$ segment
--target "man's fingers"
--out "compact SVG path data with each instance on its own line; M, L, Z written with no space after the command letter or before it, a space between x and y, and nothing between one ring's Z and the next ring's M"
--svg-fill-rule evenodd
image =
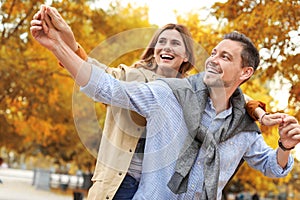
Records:
M59 13L56 8L52 7L51 8L51 9L53 13L53 15L54 15L58 18L62 18L60 14Z
M30 27L30 29L31 34L34 38L38 37L38 34L39 36L41 29L42 31L42 27L38 26L34 26Z
M286 115L283 119L281 125L280 123L280 128L282 128L288 126L288 125L293 123L297 124L298 122L296 118L292 116Z
M47 6L46 5L42 5L40 9L41 13L41 19L44 20L45 18L45 11Z
M33 16L33 20L34 19L36 20L41 19L41 11L40 10Z
M42 26L42 21L40 20L31 20L30 24L32 25L30 26Z
M55 14L55 10L57 13L56 9L51 8L53 7L48 7L47 10L47 14L50 16L52 24L56 29L61 31L63 28L63 22L64 22L61 17L60 15Z
M294 117L291 116L287 116L283 118L283 124L286 125L287 125L291 123L298 123L297 119Z
M289 136L290 134L292 138L296 140L300 141L300 128L298 127L299 128L296 127L294 128L293 129L289 131Z
M47 7L47 11L46 9L47 14L52 18L50 19L54 19L56 17L53 11L53 8L51 7Z
M280 127L280 129L285 136L292 137L294 135L300 135L300 125L296 123L290 123L284 126Z
M45 21L48 27L49 28L53 28L53 25L50 18L48 14L46 13L45 17Z
M30 30L33 31L41 31L42 29L42 27L40 26L34 26L30 27Z
M45 20L43 20L42 23L43 31L47 34L49 32L49 28Z

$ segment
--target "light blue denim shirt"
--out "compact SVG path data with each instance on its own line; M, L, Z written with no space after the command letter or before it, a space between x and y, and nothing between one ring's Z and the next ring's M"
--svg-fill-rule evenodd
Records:
M122 82L113 78L97 67L93 65L91 77L87 85L80 90L96 101L134 110L143 116L147 118L147 136L145 148L142 175L139 188L133 199L142 200L156 199L169 200L176 199L183 200L196 199L200 198L203 184L203 161L207 151L203 147L199 151L197 159L194 164L189 177L188 190L186 193L179 195L172 193L167 186L168 183L175 170L175 164L185 140L188 135L188 131L183 116L182 109L172 92L165 82L161 81L155 81L150 83ZM265 175L271 177L284 177L291 171L294 160L291 155L287 166L284 170L277 164L276 155L277 150L268 147L261 134L250 132L241 132L228 140L219 144L220 158L220 173L218 187L218 199L221 199L221 194L224 187L240 162L243 157L250 166L260 171ZM207 127L212 132L216 131L231 113L231 108L216 115L211 101L208 101L201 123Z

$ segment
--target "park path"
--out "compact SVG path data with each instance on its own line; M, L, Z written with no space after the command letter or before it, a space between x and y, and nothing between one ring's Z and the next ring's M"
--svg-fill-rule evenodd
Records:
M73 195L71 194L62 194L54 192L50 190L46 190L38 189L33 185L32 184L32 179L31 179L27 177L21 177L17 174L15 173L14 175L13 171L4 169L0 169L0 179L3 183L0 183L0 200L73 200Z

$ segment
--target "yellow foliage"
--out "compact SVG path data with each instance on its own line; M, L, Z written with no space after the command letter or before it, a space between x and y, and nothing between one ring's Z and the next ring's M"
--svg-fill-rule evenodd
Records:
M59 98L59 92L57 88L55 88L48 96L48 101L50 106L52 106L59 100L58 96Z
M74 98L83 98L75 92L76 88L73 81L57 61L51 53L34 41L29 32L30 21L43 1L18 1L6 0L1 3L1 11L4 17L0 19L4 29L0 29L1 36L0 59L0 81L0 113L5 113L0 120L0 144L34 156L37 150L61 160L83 163L87 166L94 161L90 153L83 147L74 124L73 113L81 120L87 120L91 110L83 105L76 105L80 102L73 102ZM268 110L272 110L271 105L273 100L268 93L273 86L267 83L277 73L291 82L292 86L290 99L289 112L300 118L299 92L300 83L299 53L295 50L297 45L292 42L289 35L290 31L295 31L299 34L300 10L299 1L295 0L285 1L249 1L229 0L225 3L216 3L213 8L212 14L219 20L217 25L212 26L199 20L198 13L190 13L184 16L177 14L178 23L187 25L192 34L194 40L201 50L197 52L196 69L190 73L193 74L203 70L205 57L222 37L224 33L236 30L247 34L260 49L265 48L270 52L269 59L262 59L262 65L257 71L255 76L242 87L243 91L253 98L265 102ZM53 1L52 6L56 7L71 27L78 42L89 52L106 39L110 38L118 33L135 28L152 26L148 20L148 7L136 7L130 4L125 7L118 3L112 4L107 10L99 9L91 9L86 0L71 1L63 0L61 1ZM245 165L234 179L241 179L247 188L252 188L275 191L277 186L289 180L290 176L284 179L273 179L262 177L262 175ZM114 67L123 62L129 65L139 57L140 51L133 52L129 55L121 55L115 60L109 60L115 52L108 48L103 53ZM263 136L268 144L275 148L277 147L278 131L274 128L262 127ZM103 124L105 113L105 105L97 104L91 109L96 109L98 123ZM133 40L129 45L140 42L140 40ZM72 103L77 103L75 106L77 110L72 110ZM277 57L282 57L282 61L278 61ZM85 127L87 131L93 128ZM276 57L276 51L280 52Z
M0 75L1 79L0 86L0 113L4 113L0 118L0 145L12 150L30 155L36 155L36 152L52 156L58 160L71 161L81 163L83 167L92 166L95 158L85 149L78 135L73 121L72 100L74 82L63 68L59 66L54 56L47 50L34 41L29 31L30 22L33 16L43 1L18 1L6 0L1 3L1 11L4 17L0 19L4 29L0 29L0 58ZM51 6L55 6L74 31L76 39L88 52L105 39L117 33L134 28L150 26L147 15L148 9L143 7L137 8L130 5L124 7L113 5L106 11L100 9L92 10L86 0L72 1L53 1ZM105 107L101 104L96 104L96 110L99 123L103 124L105 113ZM138 58L125 57L120 61L129 63ZM86 116L90 112L82 108L78 116Z

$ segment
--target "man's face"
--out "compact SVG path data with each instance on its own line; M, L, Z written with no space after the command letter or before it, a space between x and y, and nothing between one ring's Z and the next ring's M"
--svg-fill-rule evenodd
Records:
M241 59L242 46L239 42L227 39L222 40L212 51L211 56L206 60L205 67L205 71L204 82L210 87L225 87L225 89L231 87L237 87L242 82L241 77L243 71L242 68L242 57Z

